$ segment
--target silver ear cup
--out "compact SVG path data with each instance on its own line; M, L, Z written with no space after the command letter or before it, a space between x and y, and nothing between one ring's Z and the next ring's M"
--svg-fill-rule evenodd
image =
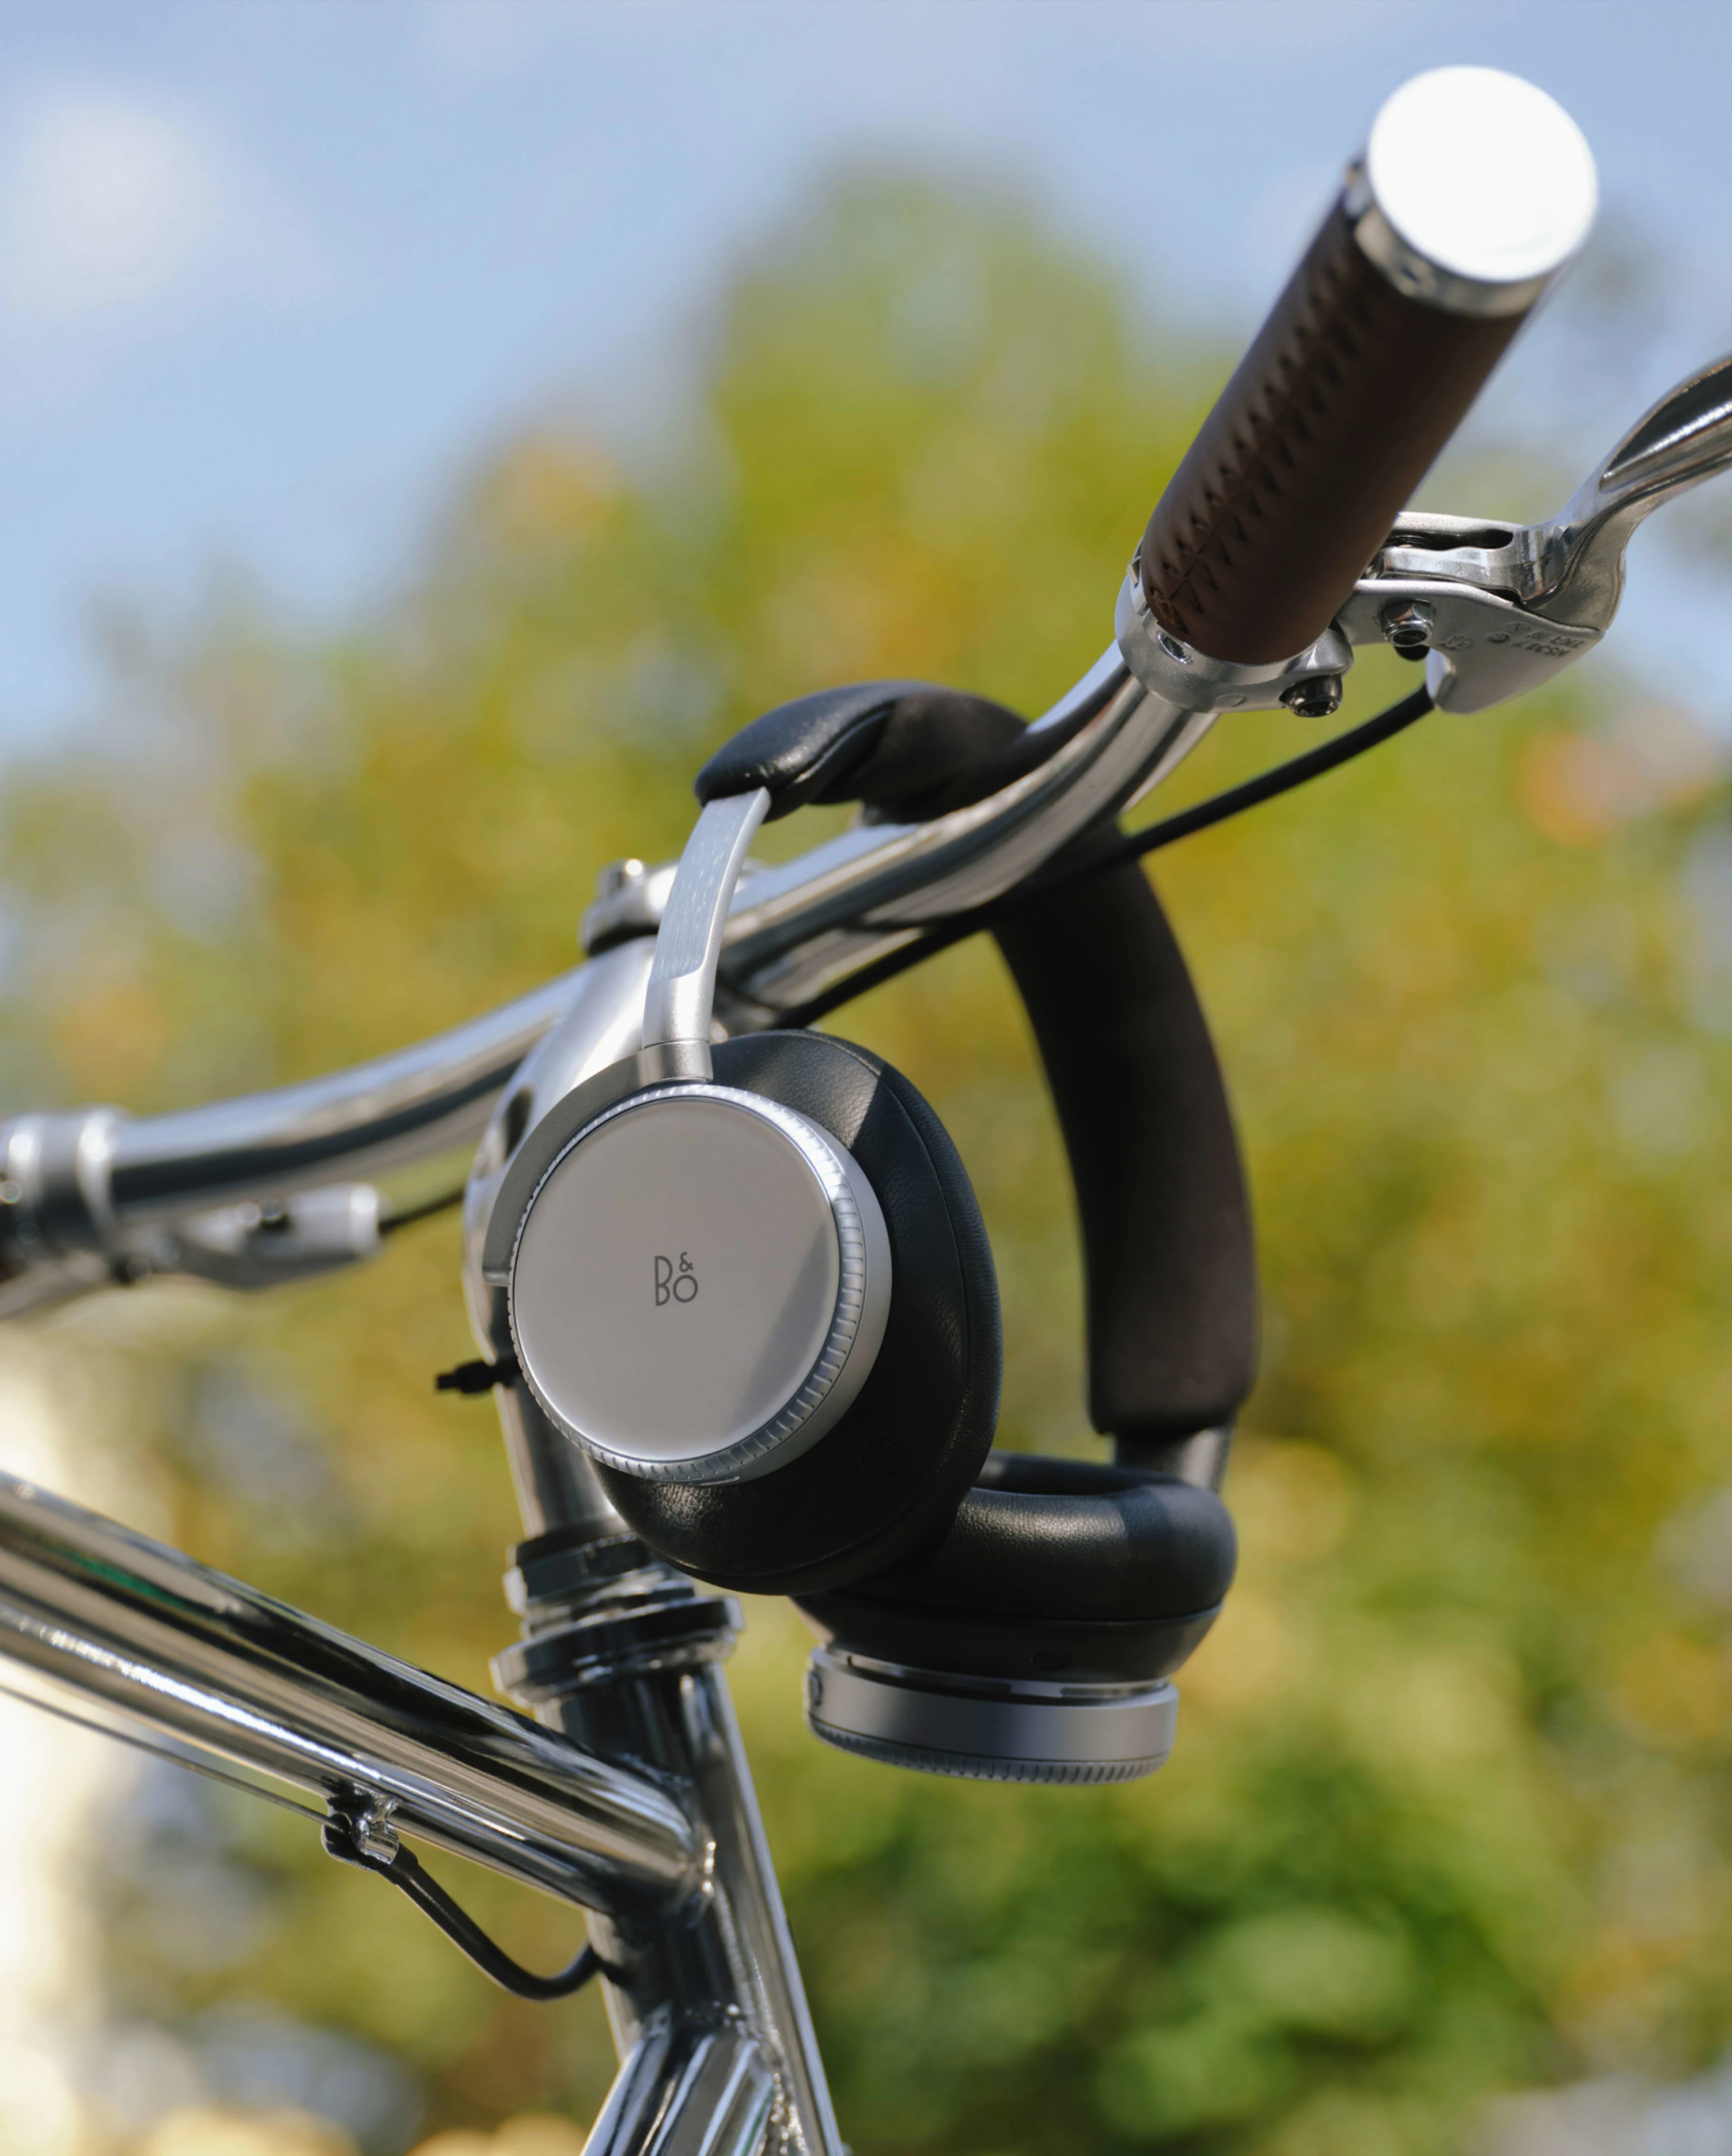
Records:
M892 1283L889 1239L876 1194L845 1150L807 1119L771 1100L714 1084L684 1083L656 1089L618 1104L578 1133L545 1174L528 1204L511 1260L508 1304L517 1361L535 1396L560 1430L597 1458L636 1476L690 1483L737 1482L768 1473L798 1457L835 1424L869 1375L884 1334Z

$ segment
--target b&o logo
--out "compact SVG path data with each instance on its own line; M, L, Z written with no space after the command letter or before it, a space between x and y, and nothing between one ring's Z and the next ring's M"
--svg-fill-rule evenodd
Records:
M684 1304L694 1301L699 1291L699 1282L688 1254L681 1251L676 1266L674 1260L658 1254L653 1258L654 1301L658 1308L672 1301Z

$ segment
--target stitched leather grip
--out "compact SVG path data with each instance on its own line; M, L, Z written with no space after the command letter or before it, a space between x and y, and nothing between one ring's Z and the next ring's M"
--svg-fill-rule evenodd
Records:
M1161 627L1210 657L1244 664L1269 663L1300 653L1329 626L1424 473L1458 424L1526 315L1471 316L1452 312L1399 292L1359 248L1345 208L1339 203L1315 238L1159 501L1140 546L1142 589Z

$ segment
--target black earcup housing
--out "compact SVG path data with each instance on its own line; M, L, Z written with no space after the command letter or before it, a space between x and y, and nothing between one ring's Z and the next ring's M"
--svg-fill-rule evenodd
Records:
M997 1419L1002 1348L996 1275L977 1203L960 1158L935 1113L910 1082L869 1051L827 1035L789 1031L748 1036L716 1049L715 1081L771 1098L808 1117L848 1148L879 1196L892 1247L892 1294L885 1334L870 1376L838 1423L796 1461L749 1484L688 1485L652 1481L597 1465L607 1495L631 1529L681 1568L720 1586L761 1594L828 1592L875 1573L943 1533L986 1458Z

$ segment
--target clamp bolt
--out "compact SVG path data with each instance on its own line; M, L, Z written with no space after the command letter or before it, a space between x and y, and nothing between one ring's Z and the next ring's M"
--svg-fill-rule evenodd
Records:
M609 862L598 872L596 880L596 897L598 901L614 898L631 886L642 881L647 873L645 862L633 856Z
M1396 601L1385 607L1380 616L1380 625L1386 641L1399 655L1415 661L1422 658L1431 645L1435 618L1432 608L1422 601Z
M1295 683L1282 694L1281 703L1297 716L1311 720L1332 717L1340 708L1344 696L1340 676L1328 675L1309 677Z

